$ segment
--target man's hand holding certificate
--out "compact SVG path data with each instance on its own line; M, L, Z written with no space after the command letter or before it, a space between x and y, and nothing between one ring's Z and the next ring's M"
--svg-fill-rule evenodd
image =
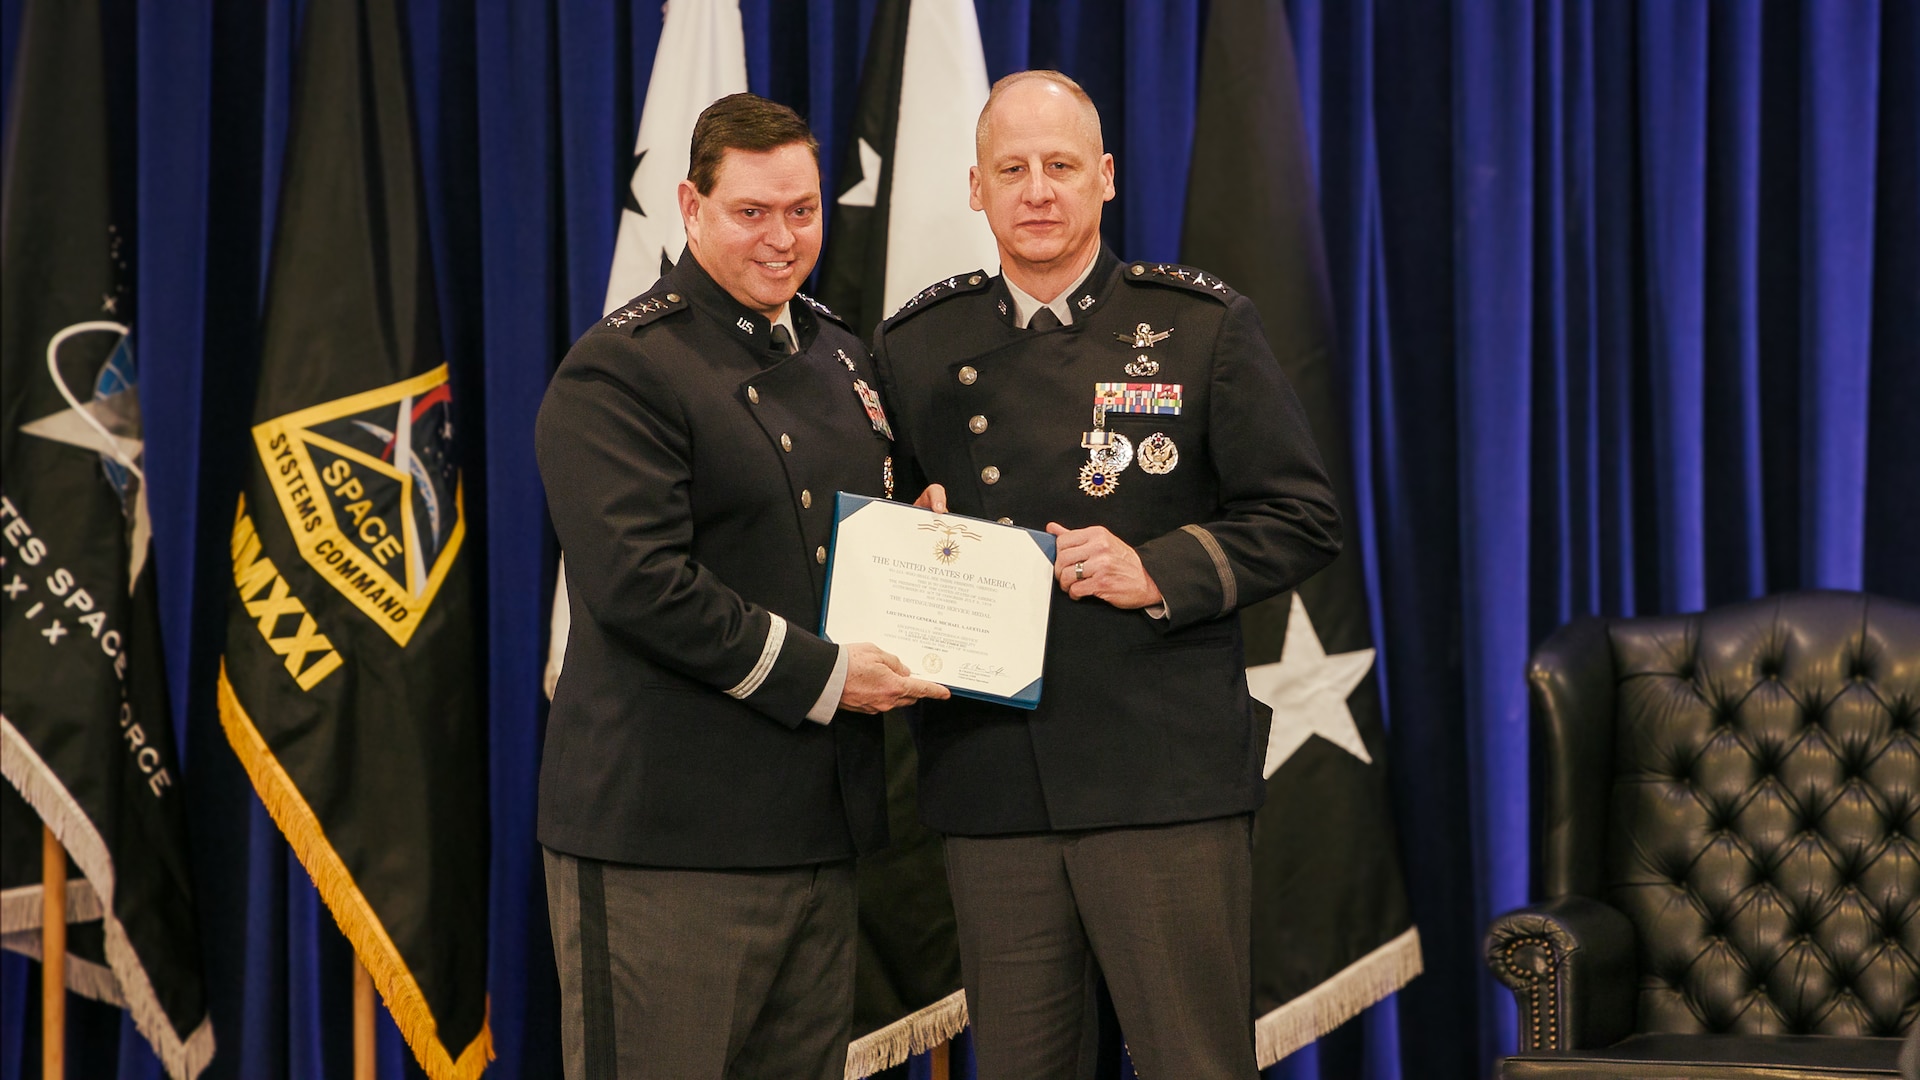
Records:
M837 494L836 523L826 591L822 635L835 642L870 642L900 658L915 676L941 683L960 694L1032 709L1039 702L1048 612L1053 588L1055 539L1046 533L843 493Z

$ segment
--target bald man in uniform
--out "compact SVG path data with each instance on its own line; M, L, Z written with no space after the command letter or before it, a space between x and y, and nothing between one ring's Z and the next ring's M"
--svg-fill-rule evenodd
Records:
M1339 515L1303 412L1272 353L1252 303L1204 271L1169 263L1123 262L1101 244L1099 223L1115 177L1092 101L1059 72L1020 72L996 83L979 123L970 204L985 214L998 243L1003 275L976 272L934 283L879 327L873 349L895 411L896 463L925 506L1049 531L1059 538L1042 701L1032 713L962 698L923 704L917 727L922 818L944 836L980 1078L1082 1078L1094 1068L1093 986L1103 975L1141 1076L1247 1080L1255 1075L1251 1012L1251 814L1261 803L1269 711L1247 694L1238 609L1297 586L1339 551Z

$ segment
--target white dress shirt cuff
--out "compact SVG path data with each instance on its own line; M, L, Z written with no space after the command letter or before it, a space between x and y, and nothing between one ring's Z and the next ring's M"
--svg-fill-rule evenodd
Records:
M845 645L839 647L835 665L827 683L813 707L806 715L806 719L823 725L830 724L838 707L849 674L849 651Z
M1143 609L1148 616L1156 620L1164 620L1170 618L1170 612L1166 603L1164 601Z

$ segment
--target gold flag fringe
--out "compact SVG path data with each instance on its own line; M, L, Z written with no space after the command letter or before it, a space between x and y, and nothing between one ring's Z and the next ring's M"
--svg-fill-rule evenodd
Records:
M1264 1069L1325 1034L1397 990L1424 970L1418 930L1412 927L1317 986L1255 1021L1257 1067Z
M105 951L114 991L170 1076L180 1080L192 1080L206 1068L216 1049L210 1017L203 1020L186 1039L179 1038L157 997L150 978L111 907L116 878L103 838L51 769L5 716L0 714L0 770L53 833L91 885L102 919ZM91 997L107 998L89 991L102 989L90 975L78 975L84 985L74 986L75 958L69 956L69 986Z
M964 991L956 991L948 996L852 1043L849 1047L844 1076L846 1080L859 1080L906 1061L911 1054L922 1053L950 1039L966 1028L969 1021Z
M219 711L227 736L265 806L315 884L326 905L371 976L397 1026L424 1071L433 1080L477 1080L493 1057L489 1016L472 1042L454 1059L440 1039L437 1024L414 977L382 923L325 834L310 806L265 742L234 692L222 657L218 689Z

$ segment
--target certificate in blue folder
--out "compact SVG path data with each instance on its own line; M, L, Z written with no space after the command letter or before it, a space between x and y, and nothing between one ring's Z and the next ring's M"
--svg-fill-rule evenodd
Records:
M955 694L1032 709L1040 702L1048 616L1054 587L1055 538L1046 533L839 491L823 608L821 635L837 643L871 642L902 659L917 677L944 684Z

